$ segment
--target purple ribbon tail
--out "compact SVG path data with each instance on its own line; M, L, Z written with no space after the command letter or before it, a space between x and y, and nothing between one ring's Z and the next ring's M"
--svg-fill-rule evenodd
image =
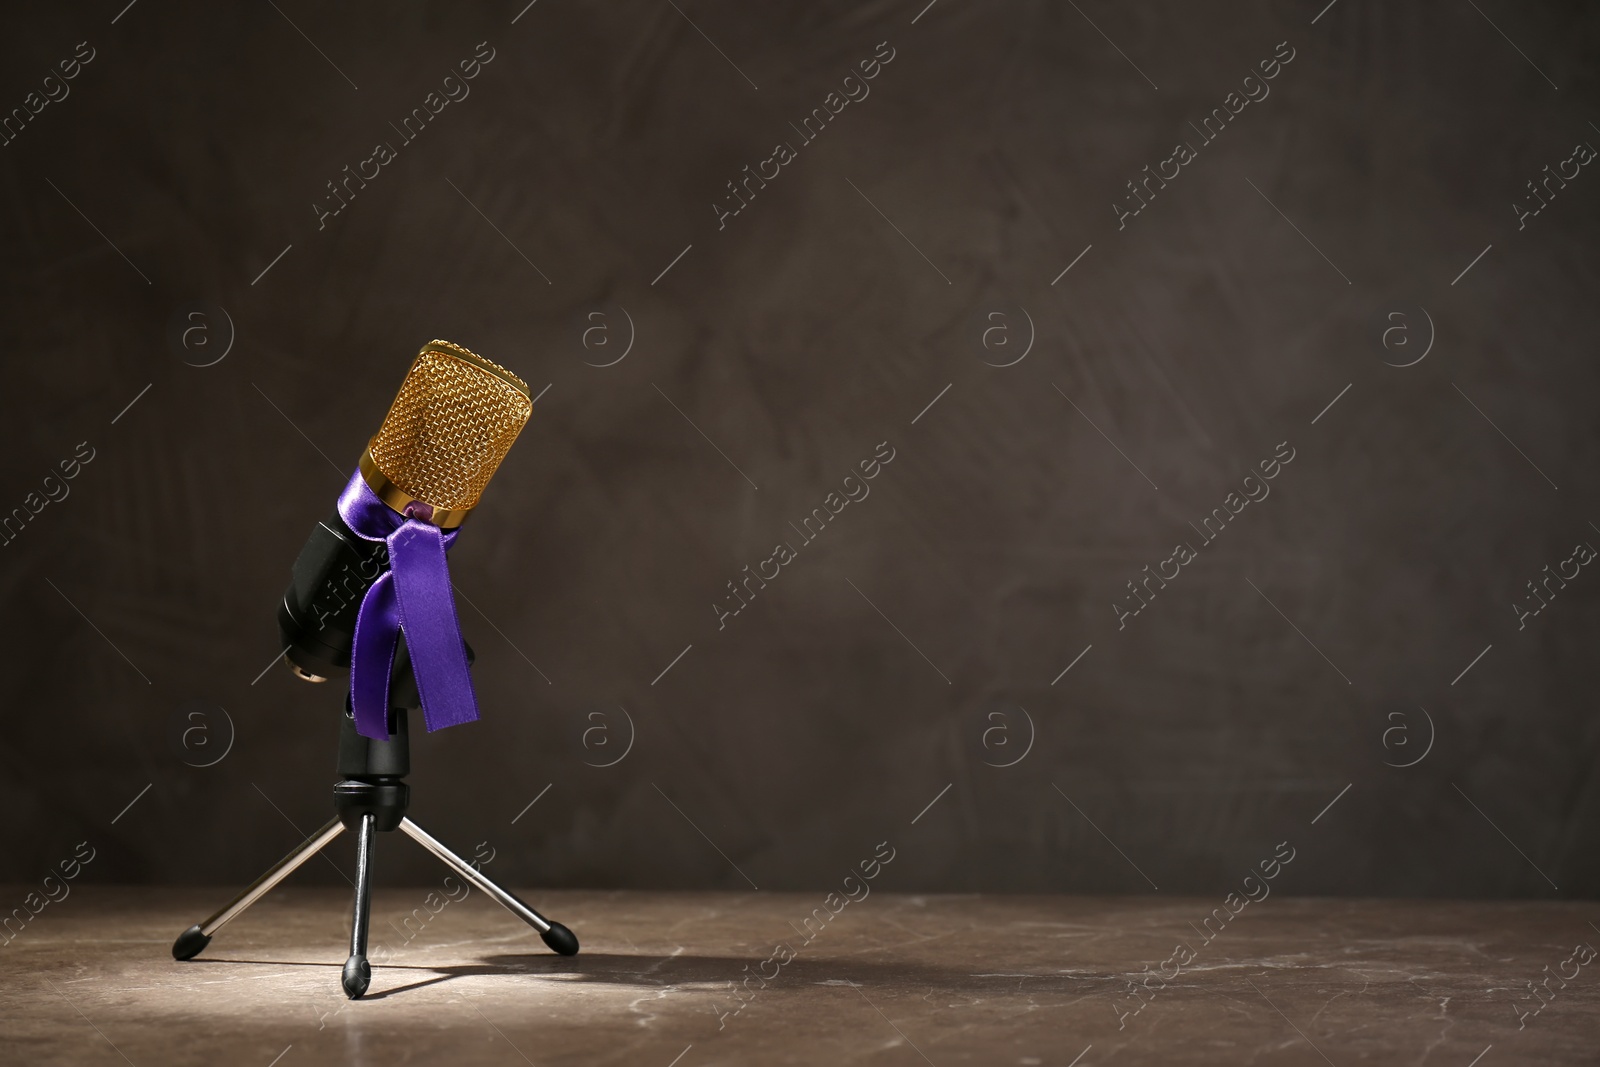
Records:
M400 624L391 572L385 572L369 588L359 608L353 643L351 671L351 703L357 730L360 735L377 740L387 740L390 736L388 693Z
M428 731L477 720L476 702L451 586L442 530L430 524L408 519L388 540L390 559L401 623L422 703Z
M446 551L458 533L397 514L380 501L357 472L339 498L339 512L353 532L367 540L387 542L390 568L370 586L359 608L353 644L351 670L351 705L358 733L376 741L390 738L390 682L399 636L404 635L428 731L477 720L478 712L448 570Z

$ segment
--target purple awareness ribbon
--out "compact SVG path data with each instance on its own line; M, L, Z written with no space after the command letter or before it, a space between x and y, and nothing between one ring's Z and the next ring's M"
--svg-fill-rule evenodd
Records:
M389 740L389 686L398 639L403 631L428 731L477 720L477 707L450 581L446 552L458 533L392 510L372 490L358 470L339 497L337 510L351 530L365 540L387 542L390 567L368 589L358 611L351 665L351 703L358 734L376 740Z

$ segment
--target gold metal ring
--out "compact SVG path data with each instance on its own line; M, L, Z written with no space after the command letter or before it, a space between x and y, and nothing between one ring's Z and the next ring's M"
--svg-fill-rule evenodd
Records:
M471 508L453 509L436 508L407 493L392 482L378 467L372 455L370 441L360 457L359 468L364 480L381 501L394 511L409 518L418 518L444 529L458 528L470 512Z

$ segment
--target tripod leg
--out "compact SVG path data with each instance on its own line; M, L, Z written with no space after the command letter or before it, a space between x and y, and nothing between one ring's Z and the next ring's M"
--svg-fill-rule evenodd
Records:
M358 833L357 872L351 940L351 953L342 971L342 985L349 999L356 999L365 993L370 982L371 970L366 956L369 930L371 878L370 873L372 848L375 829L375 815L369 812L363 815Z
M187 929L177 938L172 950L175 960L188 960L206 948L215 933L224 925L241 913L339 835L345 828L338 818L334 818L298 846L219 911L201 923Z
M564 925L549 921L510 892L502 888L423 829L408 817L403 817L399 828L471 883L539 932L547 945L559 954L570 956L578 952L579 944L575 935Z

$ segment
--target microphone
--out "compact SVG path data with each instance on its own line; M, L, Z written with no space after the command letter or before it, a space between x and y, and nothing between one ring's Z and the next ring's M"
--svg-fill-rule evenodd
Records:
M171 949L176 960L189 960L208 946L214 934L348 828L357 832L355 892L349 954L342 971L342 989L353 1000L368 992L372 971L367 955L371 905L371 859L375 833L400 829L471 884L534 927L551 949L569 957L580 950L572 930L541 915L409 819L409 708L422 707L429 731L478 718L468 667L472 656L460 633L445 554L532 412L527 386L518 376L458 345L436 339L419 350L377 434L371 438L332 515L316 526L292 569L291 583L277 612L286 661L298 676L318 683L345 669L351 676L346 719L340 722L338 782L334 787L335 816L219 911L180 934Z
M359 733L375 740L389 739L392 707L422 707L429 731L477 719L476 701L467 669L472 653L461 638L445 555L532 412L528 385L511 372L459 345L436 339L420 349L377 433L371 438L332 515L316 525L295 563L277 616L285 661L297 676L314 683L350 671L350 703Z

